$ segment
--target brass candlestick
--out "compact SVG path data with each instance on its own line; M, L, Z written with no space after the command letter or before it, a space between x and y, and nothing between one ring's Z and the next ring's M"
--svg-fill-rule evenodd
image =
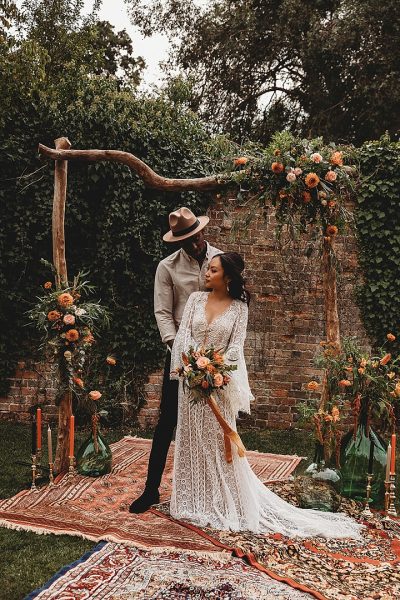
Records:
M397 516L397 512L395 506L395 474L391 472L389 479L389 493L388 502L387 515L393 516L395 517Z
M75 475L76 474L75 469L75 458L74 456L70 456L69 459L69 467L67 479L69 480L73 478Z
M37 476L37 468L36 461L37 459L35 454L32 454L32 467L31 465L32 473L32 478L31 491L37 491L36 483L35 483Z
M369 506L371 491L372 487L371 484L372 478L372 474L368 474L367 477L366 494L366 498L365 502L364 509L361 514L362 516L366 518L370 518L373 514Z
M384 506L384 512L385 518L387 517L387 513L389 505L390 491L390 481L386 479L384 483L385 487Z
M42 455L42 450L40 447L36 452L36 479L40 478L42 475L41 465Z

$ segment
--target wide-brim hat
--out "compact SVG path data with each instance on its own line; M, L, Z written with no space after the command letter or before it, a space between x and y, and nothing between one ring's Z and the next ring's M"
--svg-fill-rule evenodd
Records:
M190 209L186 207L181 207L179 210L169 213L169 220L170 230L163 237L164 242L177 242L193 236L202 230L209 222L209 216L204 216L196 217Z

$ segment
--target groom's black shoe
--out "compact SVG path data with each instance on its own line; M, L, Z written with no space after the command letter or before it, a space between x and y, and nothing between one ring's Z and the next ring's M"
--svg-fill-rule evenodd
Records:
M158 504L160 499L159 492L157 491L150 491L145 489L141 496L132 502L129 508L129 512L139 514L137 513L142 513L146 511L154 504Z

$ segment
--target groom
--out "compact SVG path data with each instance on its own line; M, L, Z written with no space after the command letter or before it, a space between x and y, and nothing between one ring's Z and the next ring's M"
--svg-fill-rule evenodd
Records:
M179 244L179 249L160 262L156 270L154 293L154 312L162 340L169 348L165 363L159 418L154 434L149 461L147 478L144 491L130 506L129 511L133 513L141 513L147 510L151 505L159 502L159 487L164 469L168 451L177 422L178 406L178 381L170 380L171 360L171 350L183 313L187 299L192 292L204 290L204 277L210 260L221 251L211 245L205 240L203 230L210 220L207 216L196 217L190 209L183 207L169 214L170 229L163 237L164 242Z

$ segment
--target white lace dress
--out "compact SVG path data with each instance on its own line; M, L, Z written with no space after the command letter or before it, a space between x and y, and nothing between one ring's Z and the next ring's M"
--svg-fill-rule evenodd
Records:
M248 530L257 533L279 533L291 537L358 537L361 526L345 515L300 509L289 504L267 488L255 475L246 458L239 457L236 447L232 445L233 463L226 462L223 432L209 406L201 404L192 405L180 382L178 417L175 447L173 485L170 509L172 517L203 526L209 526L216 529L237 531ZM238 370L233 372L232 380L216 399L222 414L232 429L236 430L236 418L238 410L249 411L251 393L248 384L243 352L243 346L246 333L248 311L246 303L236 300L208 326L205 311L208 292L195 292L189 297L172 351L171 369L182 366L181 353L194 344L212 345L216 348L224 348L226 361L238 363Z

